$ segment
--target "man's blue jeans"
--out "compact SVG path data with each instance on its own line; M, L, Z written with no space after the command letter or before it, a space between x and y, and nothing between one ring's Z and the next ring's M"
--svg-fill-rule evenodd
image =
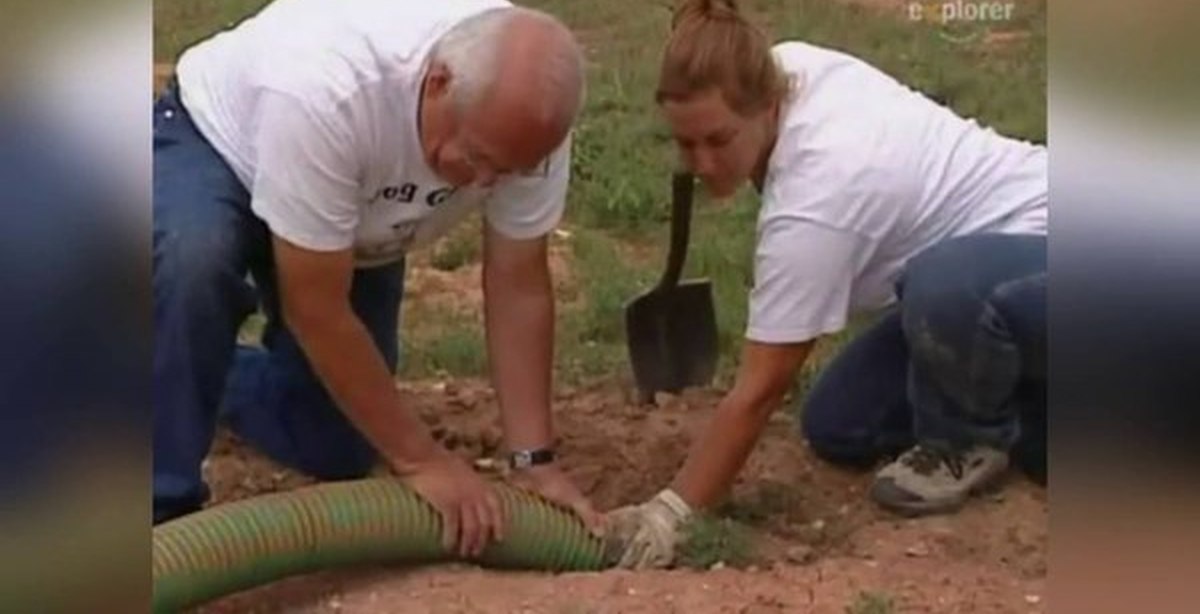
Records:
M802 406L802 432L817 454L834 462L866 466L925 441L958 448L981 443L1012 452L1014 462L1040 482L1046 478L1046 240L1044 236L978 235L944 241L911 260L897 285L898 305L847 345L821 373Z
M154 437L153 495L155 523L197 510L210 494L201 477L201 464L211 445L220 412L234 432L277 461L321 479L344 479L364 476L375 462L375 451L335 405L281 318L268 228L250 210L250 195L225 163L195 127L172 86L154 103L154 133L153 276L155 339L153 367ZM405 266L401 263L356 271L350 301L391 369L398 359L398 321ZM235 345L240 325L259 306L267 318L262 348Z

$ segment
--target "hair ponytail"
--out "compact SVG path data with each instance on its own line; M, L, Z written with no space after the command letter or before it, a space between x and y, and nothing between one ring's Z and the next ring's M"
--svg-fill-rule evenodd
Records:
M676 7L672 20L672 30L663 53L656 99L660 102L671 100L684 100L701 91L716 87L733 110L747 115L761 110L782 99L787 90L787 79L776 63L766 34L743 16L735 0L684 0Z
M672 29L678 27L680 21L691 18L708 19L726 19L735 20L740 18L740 13L735 0L687 0L680 3L675 10L672 22Z

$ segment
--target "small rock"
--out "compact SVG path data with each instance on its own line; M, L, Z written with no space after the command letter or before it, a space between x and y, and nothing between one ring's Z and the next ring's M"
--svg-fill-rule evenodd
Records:
M748 573L756 573L759 571L759 567L754 565L750 565L744 570Z
M454 404L464 409L470 410L475 408L477 404L476 398L473 394L464 391L457 394L451 401Z
M924 543L917 543L907 548L905 551L906 556L917 558L924 557L929 555L929 549Z
M1032 605L1040 603L1041 599L1040 595L1034 594L1025 595L1025 601Z
M823 519L817 519L811 523L812 529L819 532L824 530L826 523Z
M483 471L492 471L499 468L499 464L495 458L487 457L483 458L474 459L474 465L476 469Z
M802 544L789 548L786 552L786 558L791 562L803 565L809 563L816 557L812 547Z
M718 561L709 567L709 570L714 571L724 569L726 565L724 561Z
M665 407L677 401L679 397L676 395L664 392L656 392L654 395L654 404L659 407Z

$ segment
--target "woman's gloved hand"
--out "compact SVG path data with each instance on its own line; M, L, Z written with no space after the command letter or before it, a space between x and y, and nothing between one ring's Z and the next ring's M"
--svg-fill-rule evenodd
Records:
M667 567L674 561L675 549L682 539L681 526L693 515L690 506L676 493L669 489L665 489L643 504L617 508L607 514L605 526L606 556L610 561L615 559L617 567L628 569L643 569Z

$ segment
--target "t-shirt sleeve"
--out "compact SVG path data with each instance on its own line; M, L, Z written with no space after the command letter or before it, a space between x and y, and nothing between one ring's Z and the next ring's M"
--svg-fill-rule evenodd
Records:
M535 170L510 177L497 186L485 206L484 215L490 226L505 236L514 239L531 239L544 235L556 227L563 215L570 172L571 137L568 135L556 150Z
M746 338L763 343L798 343L840 331L848 322L853 285L861 263L870 251L870 241L862 236L801 218L780 216L766 220L760 227L754 265L754 286L751 292Z
M283 94L266 93L260 103L252 131L256 160L251 192L251 208L276 235L303 248L319 251L334 251L352 247L360 213L357 171L349 129L332 114L317 113L298 100Z

